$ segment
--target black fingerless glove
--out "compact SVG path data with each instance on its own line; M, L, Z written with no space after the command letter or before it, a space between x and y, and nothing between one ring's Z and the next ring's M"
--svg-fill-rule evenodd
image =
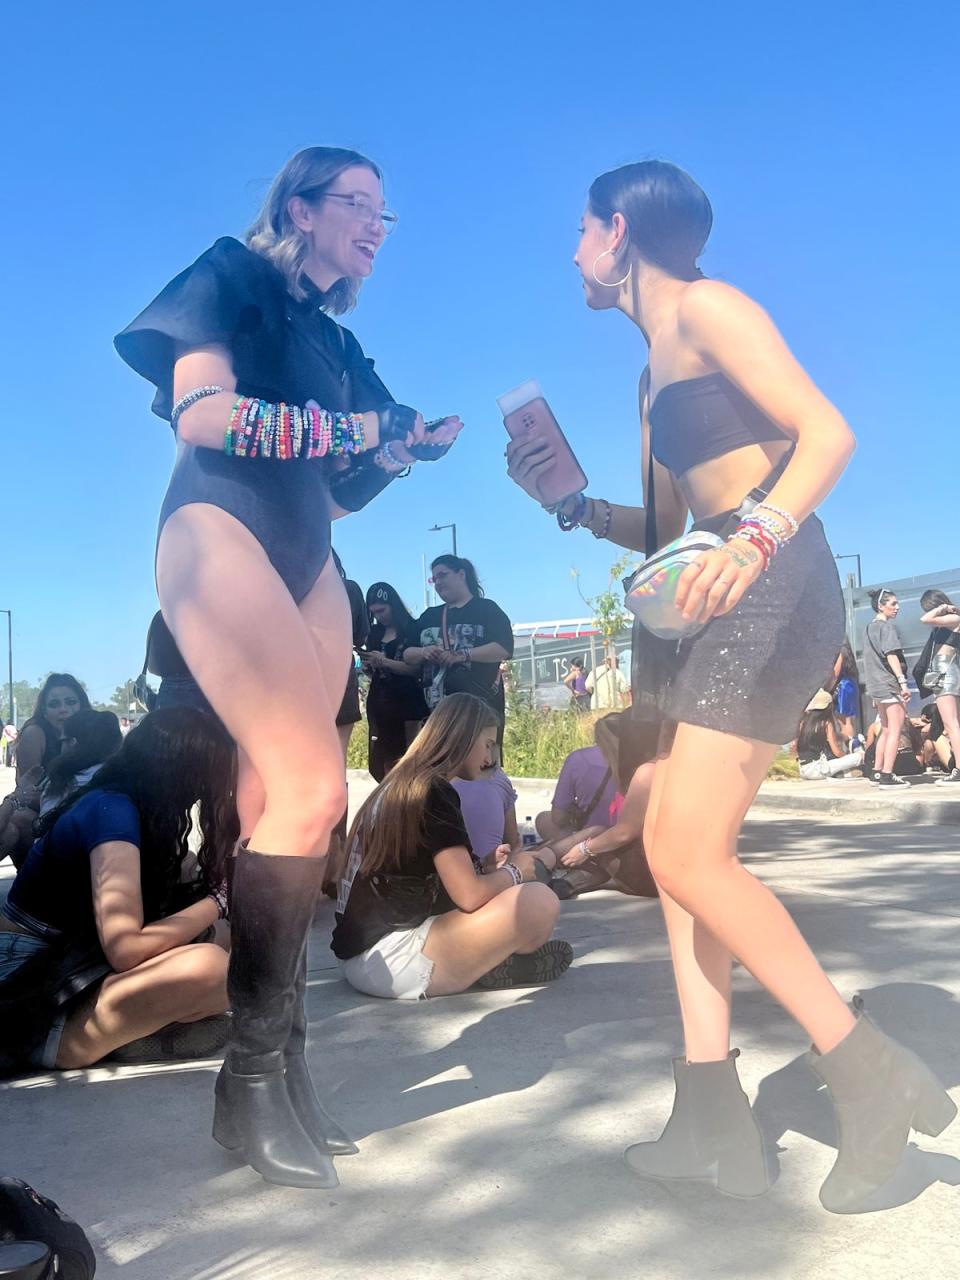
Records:
M434 461L444 456L451 447L452 442L441 444L431 444L427 442L411 445L406 444L407 437L413 431L416 420L416 411L408 407L394 403L390 403L377 408L379 423L379 439L381 443L396 441L405 445L412 457L419 461ZM443 423L443 418L426 424L426 429L429 434Z
M351 465L345 470L333 473L329 480L329 488L332 499L343 509L352 512L359 511L383 491L396 476L403 473L389 471L374 462L368 452L351 460Z

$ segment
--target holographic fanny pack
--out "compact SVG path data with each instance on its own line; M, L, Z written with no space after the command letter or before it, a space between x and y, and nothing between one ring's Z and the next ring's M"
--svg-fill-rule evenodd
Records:
M676 539L648 558L623 582L626 606L645 629L657 637L677 640L694 636L704 628L705 622L684 619L675 599L679 578L689 565L705 553L723 546L725 538L713 533L695 530Z

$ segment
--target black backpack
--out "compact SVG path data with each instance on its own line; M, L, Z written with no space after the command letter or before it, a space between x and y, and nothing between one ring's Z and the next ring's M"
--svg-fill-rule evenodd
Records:
M8 1275L26 1280L93 1280L96 1268L95 1254L83 1230L52 1201L21 1180L13 1177L0 1177L0 1277ZM22 1242L37 1242L48 1250L45 1259L41 1250L31 1250Z

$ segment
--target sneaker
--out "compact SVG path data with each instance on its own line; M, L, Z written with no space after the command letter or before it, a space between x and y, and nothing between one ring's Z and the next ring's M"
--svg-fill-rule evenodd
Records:
M573 959L573 948L568 942L561 940L550 940L531 954L513 954L478 980L475 985L484 989L505 989L518 986L541 985L559 978L569 967Z
M882 777L883 776L880 771L876 770L872 772L869 778L870 785L879 785Z
M954 768L949 774L939 779L937 785L952 783L960 783L960 768Z
M229 1014L211 1016L191 1023L172 1023L152 1034L119 1047L109 1057L110 1061L132 1065L151 1062L197 1060L216 1056L225 1048L231 1023Z
M891 773L886 775L882 774L879 775L878 785L888 787L892 786L899 787L910 786L909 782L895 773Z

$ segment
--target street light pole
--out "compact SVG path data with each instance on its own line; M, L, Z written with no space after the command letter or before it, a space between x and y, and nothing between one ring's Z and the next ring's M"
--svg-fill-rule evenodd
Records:
M457 542L457 528L456 523L441 525L434 525L427 531L436 532L448 529L452 530L453 555L458 557Z
M862 587L861 562L861 556L855 553L848 555L835 555L834 558L838 561L845 559L855 559L856 563L857 581L857 585L858 589Z
M6 613L8 620L8 678L9 710L10 722L15 724L15 719L13 689L13 668L12 645L12 610L0 610L0 613Z

